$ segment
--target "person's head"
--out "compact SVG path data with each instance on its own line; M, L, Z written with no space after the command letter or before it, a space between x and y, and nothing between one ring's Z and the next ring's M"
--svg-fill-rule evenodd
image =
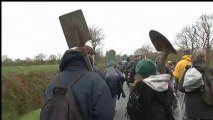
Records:
M192 62L194 62L200 60L205 60L206 62L206 51L204 49L200 48L196 49L195 49L192 54Z
M61 71L64 71L67 66L71 63L73 63L79 61L83 62L86 66L86 63L84 59L84 56L87 55L90 60L92 66L93 66L94 60L95 51L89 46L86 45L82 47L76 47L66 50L62 57L59 67L60 72ZM87 52L84 51L86 50Z
M137 64L135 70L136 74L135 78L137 82L137 79L144 79L150 76L151 75L156 75L156 68L157 70L156 65L152 60L148 59L142 59L144 60L140 60Z
M138 53L137 52L134 56L134 58L138 60L139 62L141 60L143 55Z
M189 49L187 49L183 51L183 55L190 55L191 53Z

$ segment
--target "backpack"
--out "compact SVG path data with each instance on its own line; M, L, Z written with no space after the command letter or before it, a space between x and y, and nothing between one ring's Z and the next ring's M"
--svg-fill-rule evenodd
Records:
M210 69L206 68L202 71L198 71L202 74L202 78L204 85L201 85L200 89L201 91L201 97L203 102L208 105L213 105L213 75L210 71ZM179 84L179 90L182 92L186 92L183 86L183 85L185 81L185 74L186 74L188 70L186 69L181 80ZM193 77L195 75L194 73Z
M127 103L126 109L126 113L125 115L126 117L131 119L132 120L136 120L144 117L144 113L145 109L143 108L142 107L143 98L142 100L141 96L140 92L144 92L136 89L139 89L135 87L134 87L132 91L130 92L129 99ZM178 118L180 114L180 104L178 98L175 93L172 87L168 86L169 88L167 92L167 101L164 101L170 106L172 111L171 112L174 118ZM160 103L157 99L155 101L154 99L152 106L151 105L152 110L151 110L153 117L152 115L152 120L156 120L157 118L158 117L168 119L169 116L164 116L167 114L162 114L162 111L164 111L164 113L168 113L170 111L166 111L165 106L166 108L165 104ZM144 86L140 86L138 87L142 87ZM157 111L159 112L154 112ZM172 117L171 119L173 119Z
M202 74L195 68L194 67L190 67L186 72L184 76L183 87L185 90L185 92L191 92L197 89L198 88L199 88L204 85L203 78Z
M202 91L201 95L203 102L209 105L213 105L213 74L208 70L210 69L204 69L203 80L204 84L205 85L201 87L201 91Z
M133 88L133 89L130 93L128 103L127 101L126 112L125 117L130 118L132 120L134 120L136 116L136 115L140 115L142 110L142 108L140 104L140 94L136 91L137 90Z
M41 110L40 119L41 120L83 120L82 116L76 103L72 89L73 85L78 81L79 81L84 74L83 72L78 79L77 79L71 82L70 83L67 88L62 87L61 83L60 82L60 74L57 75L53 80L53 81L58 83L58 84L53 90L53 95L45 101L45 102Z

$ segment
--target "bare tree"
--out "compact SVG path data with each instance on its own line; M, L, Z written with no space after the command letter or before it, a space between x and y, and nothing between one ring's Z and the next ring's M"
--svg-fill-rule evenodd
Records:
M48 59L49 61L49 63L53 64L57 63L57 56L53 54L51 54Z
M190 26L187 26L183 28L181 32L176 35L175 44L181 48L182 49L189 49L194 50L195 48L200 46L200 44L199 40L196 35L196 30L194 26L194 25Z
M28 56L27 58L26 56L25 61L29 62L32 61Z
M34 57L35 61L37 61L43 63L45 58L48 57L43 53L39 53L38 55Z
M213 45L213 29L212 24L213 18L213 14L209 15L203 14L205 15L200 16L199 21L196 22L196 27L195 25L196 33L196 34L201 41L202 45L201 47L204 48L206 48L207 56L208 63L209 61L210 56L209 52L211 49Z
M152 52L153 48L149 45L151 44L143 44L142 47L137 49L134 53L135 54L142 54L146 55Z
M13 62L13 60L6 55L3 55L2 58L2 64L5 65L12 64Z
M200 16L199 20L193 25L184 27L181 32L176 35L176 37L175 44L181 48L182 49L191 49L192 51L196 48L200 47L201 48L206 48L208 62L210 57L209 55L209 51L211 50L213 43L213 30L212 26L213 14L209 15L203 14L205 15Z
M28 57L26 57L24 61L25 61L26 65L32 65L33 64L33 60Z
M24 61L22 60L18 58L19 59L15 59L16 64L20 64Z
M1 61L2 59L2 62L8 59L10 59L7 55L3 55Z
M57 56L57 59L58 63L59 63L62 57L62 54L59 53L55 56Z
M104 35L101 28L97 28L99 27L92 25L94 26L89 27L89 31L91 35L91 39L90 44L91 42L92 47L96 52L97 56L96 54L97 57L101 55L101 53L102 49L101 49L103 44L102 43L103 38L104 40Z

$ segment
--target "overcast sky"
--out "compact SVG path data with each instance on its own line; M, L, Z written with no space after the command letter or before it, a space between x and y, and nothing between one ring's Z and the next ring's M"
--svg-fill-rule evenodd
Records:
M59 17L64 14L80 9L82 10L88 26L94 25L102 29L105 36L104 42L103 51L114 49L118 53L131 55L138 48L139 48L144 44L149 44L154 48L149 37L149 31L154 30L158 31L168 38L174 46L175 35L184 27L195 23L202 14L213 14L213 2L2 2L2 55L8 55L10 58L15 59L19 58L24 59L28 57L32 58L39 53L43 53L48 56L51 54L63 54L68 47L60 24Z

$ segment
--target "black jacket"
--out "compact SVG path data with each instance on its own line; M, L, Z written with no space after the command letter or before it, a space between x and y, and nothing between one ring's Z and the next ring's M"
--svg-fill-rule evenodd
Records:
M125 78L121 72L121 71L114 67L117 67L113 65L108 65L105 71L103 77L104 75L104 80L105 80L110 90L112 98L113 96L114 98L117 94L119 100L119 98L123 90L123 86L122 88L123 83L125 80Z
M172 98L169 98L169 94L173 94L173 92L169 89L165 91L161 92L154 90L152 88L142 81L139 82L135 84L137 85L134 87L132 92L136 92L141 95L140 96L139 100L141 104L141 111L134 115L132 119L131 117L131 120L174 120L174 119L171 108L172 102Z

